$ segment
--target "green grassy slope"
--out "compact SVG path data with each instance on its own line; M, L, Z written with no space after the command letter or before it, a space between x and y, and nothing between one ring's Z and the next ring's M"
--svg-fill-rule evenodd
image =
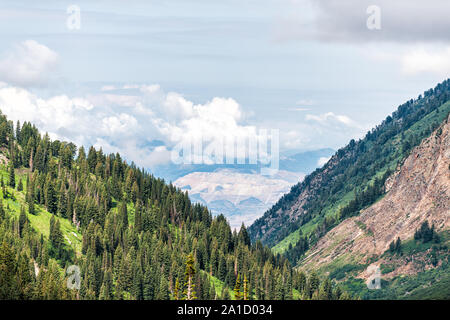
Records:
M54 216L46 210L44 206L35 203L35 214L29 214L25 197L25 190L27 190L27 176L30 170L22 168L15 170L16 186L22 181L23 191L19 191L8 186L9 174L7 167L3 163L0 167L0 181L3 180L7 195L5 198L0 187L0 197L2 197L5 210L8 214L17 219L19 218L20 212L22 207L25 209L31 228L39 234L42 234L44 238L48 240L49 236L50 219ZM73 248L78 257L82 257L82 241L83 237L80 231L74 226L70 220L55 215L54 218L59 220L61 229L64 239L65 245ZM225 284L217 278L202 270L200 270L201 273L207 275L210 281L210 284L214 286L217 297L221 296ZM128 218L130 225L134 225L135 219L135 207L133 203L127 203ZM62 276L65 276L64 266L58 261L57 269ZM170 228L175 231L177 237L182 235L181 231L176 225L170 225ZM118 212L118 204L114 198L111 211ZM229 297L234 300L234 294L232 288L228 288ZM299 298L300 294L294 288L293 293L294 298ZM125 298L129 298L129 293L125 292Z
M3 164L0 168L0 177L5 183L7 192L13 196L3 199L3 205L9 209L10 214L17 218L19 217L21 206L27 208L24 192L20 192L7 186L7 182L9 178L7 169ZM27 216L31 224L31 226L34 230L48 239L49 235L49 227L52 214L47 211L43 206L35 204L36 215L32 215L27 212ZM55 216L60 222L65 244L72 247L77 254L77 255L81 254L82 238L81 234L69 220ZM23 170L17 170L16 175L16 186L18 182L21 178L23 185L25 191L27 187L26 182L27 170L21 169ZM0 196L3 197L3 193L0 188Z

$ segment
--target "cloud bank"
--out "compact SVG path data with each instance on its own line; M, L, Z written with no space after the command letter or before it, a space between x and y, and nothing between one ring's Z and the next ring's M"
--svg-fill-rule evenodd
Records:
M227 137L245 137L257 134L256 127L242 124L243 113L239 104L233 99L216 97L203 104L195 104L174 91L166 93L157 85L126 85L119 88L118 92L105 90L98 94L93 94L82 97L70 97L66 95L59 95L45 99L24 88L4 84L0 89L0 108L11 120L30 121L42 130L48 132L53 139L63 139L73 141L79 145L94 145L108 152L121 152L128 159L148 168L170 161L170 150L175 144L185 141L191 141L201 137L204 141L219 141Z
M150 169L161 164L166 164L173 159L171 151L179 145L190 144L202 141L202 149L192 151L195 163L211 163L218 158L205 151L205 147L220 148L225 155L234 154L233 160L244 164L250 155L249 138L261 139L272 129L280 129L281 147L286 149L307 147L310 142L321 136L347 139L362 133L362 127L348 116L329 112L322 114L307 114L294 130L290 129L277 128L275 123L271 123L269 128L261 128L248 124L245 113L239 103L232 98L215 97L204 103L196 103L175 92L166 92L157 84L105 84L96 91L79 96L70 96L65 94L43 97L38 94L35 87L44 86L59 62L58 54L45 46L32 40L27 40L16 46L0 63L1 79L6 83L0 83L0 110L14 121L29 121L36 125L41 131L48 132L52 139L73 141L78 145L102 147L105 152L120 152L129 160ZM267 144L266 150L257 149L257 159L265 163L270 159L271 153ZM295 111L310 111L305 106L311 106L315 103L310 100L299 100ZM260 129L269 130L266 134Z
M44 45L32 40L26 40L16 45L13 50L9 51L4 58L0 60L0 80L16 85L25 87L34 86L40 87L47 85L51 75L57 68L59 60L58 54Z

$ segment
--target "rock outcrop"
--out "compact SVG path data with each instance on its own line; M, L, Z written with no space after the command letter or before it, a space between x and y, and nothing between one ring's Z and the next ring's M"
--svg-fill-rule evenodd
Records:
M339 258L344 263L367 263L370 257L381 254L387 250L391 242L399 237L402 241L412 238L416 229L426 220L434 225L438 232L450 228L450 117L437 129L433 132L429 138L423 140L421 144L414 149L395 173L386 182L387 194L380 200L368 208L362 211L360 215L347 219L331 230L323 237L317 243L307 254L306 258L301 263L301 267L307 269L321 269Z

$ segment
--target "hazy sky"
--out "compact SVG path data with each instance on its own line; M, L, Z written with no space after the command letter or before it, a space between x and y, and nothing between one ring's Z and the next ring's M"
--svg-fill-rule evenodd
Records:
M283 150L328 147L337 148L346 144L350 138L362 137L367 130L380 122L400 104L450 76L450 3L445 0L414 1L310 0L254 0L91 1L37 1L3 0L0 6L0 109L12 119L31 120L54 137L68 139L80 144L95 144L107 151L120 151L128 158L147 167L168 161L168 150L185 136L202 134L212 139L218 135L251 133L263 128L280 130L280 146ZM71 14L67 12L71 4L80 7L80 29L70 29L67 24ZM380 29L369 30L366 22L375 12L366 9L375 3L380 10Z

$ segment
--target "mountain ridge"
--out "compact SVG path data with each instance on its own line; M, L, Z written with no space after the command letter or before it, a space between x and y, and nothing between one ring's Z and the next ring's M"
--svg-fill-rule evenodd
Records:
M398 238L405 241L413 238L415 233L425 221L434 226L436 233L450 229L450 115L446 121L418 146L413 149L411 153L397 170L386 182L386 195L376 203L363 210L360 215L348 218L332 229L314 245L300 262L300 266L317 270L323 265L341 257L351 251L359 254L359 259L361 263L373 255L381 255L389 248L390 243Z
M313 243L342 220L339 214L348 215L357 214L362 207L371 204L384 194L383 186L385 181L407 155L413 147L419 144L422 139L430 135L433 130L446 118L449 110L449 104L445 104L450 98L450 80L445 80L434 88L426 91L415 100L410 100L402 105L379 125L367 133L365 137L358 141L351 140L347 146L338 150L324 166L310 174L300 183L292 187L290 192L283 197L259 219L254 222L249 228L249 233L252 241L259 240L272 247L295 234L283 250L287 249L288 244L295 245L304 231Z

